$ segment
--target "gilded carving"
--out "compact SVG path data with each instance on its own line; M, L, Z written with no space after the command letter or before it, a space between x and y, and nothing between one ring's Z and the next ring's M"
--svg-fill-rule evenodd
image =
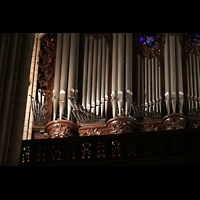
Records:
M110 126L109 129L111 133L118 134L125 132L128 133L128 132L132 132L132 131L131 127L127 125L129 123L128 121L127 123L127 124L124 122L119 120L114 121Z

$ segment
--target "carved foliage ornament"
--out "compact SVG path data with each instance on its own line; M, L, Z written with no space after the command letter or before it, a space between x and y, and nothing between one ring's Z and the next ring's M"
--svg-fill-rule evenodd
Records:
M109 128L109 131L110 129L111 133L118 134L125 132L128 133L128 132L132 132L132 131L131 127L126 124L125 122L118 120L117 120L113 122ZM128 121L127 123L129 123Z
M184 129L186 125L186 122L184 118L182 117L171 117L169 118L168 118L164 121L163 125L165 129L166 130L173 130Z
M106 42L108 46L111 45L112 39L112 35L113 37L112 33L84 33L84 37L87 36L91 37L89 36L93 37L93 38L98 40L99 39L103 37L106 39Z
M101 131L97 131L99 130L96 128L90 128L92 129L87 129L87 132L82 135L85 136L90 136L99 135L103 135L105 134Z
M61 124L56 124L51 130L49 133L51 139L52 138L63 138L67 137L72 136L72 133L71 135L70 130L68 126Z

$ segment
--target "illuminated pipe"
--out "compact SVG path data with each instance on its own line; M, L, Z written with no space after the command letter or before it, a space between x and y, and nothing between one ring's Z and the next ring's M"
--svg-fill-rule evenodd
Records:
M169 66L169 36L167 33L166 35L164 49L164 62L165 78L165 98L166 106L167 114L170 114L170 88L169 75L170 77L169 71L170 67Z
M141 69L140 62L140 56L138 53L137 58L137 105L140 106L140 67Z
M148 112L148 73L147 62L147 58L145 58L145 88L144 92L145 100L145 111Z
M95 109L96 93L96 84L97 80L96 82L97 78L97 46L98 42L95 38L94 41L94 49L93 62L92 83L92 92L91 107L91 112L95 114Z
M149 109L149 113L151 113L152 109L152 86L151 88L152 80L152 73L151 75L152 68L152 64L151 59L148 59L148 97Z
M117 88L117 84L118 70L117 72L118 68L118 58L117 60L118 54L118 33L113 33L113 44L112 61L112 91L111 95L112 109L112 114L113 118L116 117L116 106L117 92L116 94Z
M82 98L82 105L84 108L85 110L86 106L86 99L87 83L87 71L88 71L87 69L88 65L87 67L88 63L88 36L85 36L85 40L84 51L84 57L83 72L83 83Z
M176 102L177 98L176 91L176 68L175 47L175 35L171 36L169 36L170 56L170 72L171 88L171 96L172 110L174 114L176 111Z
M183 104L184 98L183 87L182 66L181 51L181 44L180 44L178 36L176 36L176 44L177 60L177 74L178 78L177 85L178 92L179 108L179 113L182 114L183 112Z
M86 108L89 112L90 111L91 105L91 91L92 75L92 65L93 49L93 44L94 40L93 37L90 37L89 40L89 51L88 66L88 70L87 85L87 95L86 104Z
M62 114L63 116L66 101L66 97L65 96L67 90L67 86L68 68L69 52L70 34L71 33L64 33L63 38L62 58L61 70L60 83L60 87L59 104L59 118L62 119Z
M106 59L106 42L105 38L103 38L102 53L102 65L101 80L101 116L103 116L104 112L104 106L105 90L105 75Z
M189 54L189 64L190 78L190 97L191 109L195 108L194 107L194 101L193 86L193 77L192 62L192 57L191 56L193 55Z
M157 57L155 57L155 97L156 109L156 113L160 112L159 111L159 105L158 107L159 103L159 77L158 72L159 74L158 69L158 64Z
M194 94L194 104L196 110L198 108L197 97L197 87L196 72L196 55L194 54L192 54L193 68L193 80Z
M71 33L71 37L70 52L69 68L69 72L68 87L68 97L69 98L71 94L70 93L71 90L74 90L75 86L75 81L74 81L76 73L76 66L75 68L76 64L77 46L78 37L77 33ZM71 117L71 107L72 107L69 100L68 98L68 115L68 117L67 115L68 121Z
M151 59L152 63L152 80L151 85L152 83L152 90L151 88L152 92L152 109L155 113L155 62L154 58Z
M118 86L118 102L119 116L123 115L122 114L123 101L124 85L124 35L125 37L124 33L119 33L118 36L118 77L117 75L118 79L117 78Z
M105 80L105 117L107 120L108 105L108 94L109 96L108 89L109 75L109 47L107 44L106 51L106 70L105 75L106 73Z
M102 44L102 39L101 37L98 41L98 53L97 68L97 83L96 98L96 115L97 115L101 114L99 113L100 111L100 95L101 89L100 91L101 83L101 60Z
M58 33L57 36L57 40L56 53L55 70L54 82L53 99L54 99L53 102L53 121L56 120L57 111L58 107L59 94L60 82L60 76L61 60L62 44L63 33Z

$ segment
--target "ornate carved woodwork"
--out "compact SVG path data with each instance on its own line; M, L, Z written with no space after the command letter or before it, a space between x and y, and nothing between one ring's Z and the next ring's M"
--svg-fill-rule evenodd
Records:
M71 136L78 136L78 126L74 123L70 121L64 120L55 120L57 121L52 121L47 124L45 128L45 133L47 133L49 134L49 138L53 139L54 138L65 138Z
M110 46L112 44L112 40L113 34L111 33L84 33L84 37L87 36L89 36L90 38L90 36L94 38L95 39L99 39L103 37L106 39L107 46L108 44Z
M166 116L162 119L162 121L164 130L172 130L185 129L186 127L187 120L183 115L179 114L170 114Z
M40 88L42 89L42 93L45 93L45 103L44 101L45 111L46 123L50 121L51 121L52 109L52 100L51 102L53 88L54 84L54 77L55 65L56 45L56 38L57 34L55 33L45 33L41 39L41 43L39 55L39 63L38 80L39 84L38 88Z

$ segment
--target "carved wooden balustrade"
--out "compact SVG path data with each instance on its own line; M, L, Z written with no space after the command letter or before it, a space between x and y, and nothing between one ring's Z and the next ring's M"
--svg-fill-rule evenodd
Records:
M58 138L53 139L29 140L23 140L22 145L20 163L21 166L34 165L77 165L81 164L96 165L110 165L114 164L127 165L127 164L134 165L151 164L149 165L158 164L174 164L178 163L191 164L193 163L200 164L200 138L199 129L192 129L190 130L186 129L182 130L143 132L130 132L131 128L126 129L124 125L115 121L110 127L111 131L117 130L119 126L123 127L124 133L118 134L117 133L108 135L92 134L99 132L96 130L91 130L88 132L95 136Z

